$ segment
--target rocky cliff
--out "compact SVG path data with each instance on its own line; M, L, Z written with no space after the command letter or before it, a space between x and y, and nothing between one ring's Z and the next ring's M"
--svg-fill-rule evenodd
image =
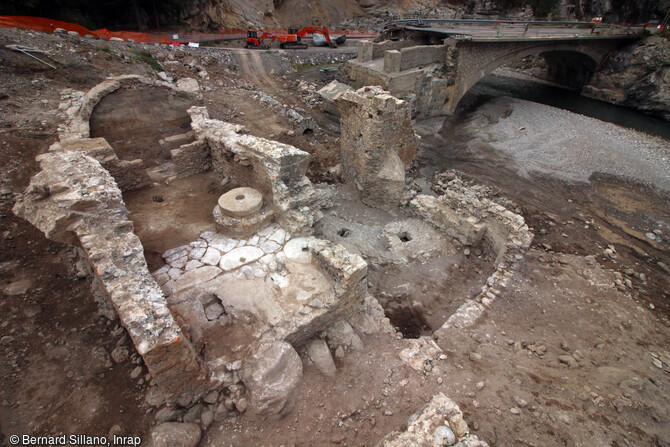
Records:
M352 0L215 0L198 0L190 2L184 2L179 21L187 23L189 28L194 30L211 31L223 29L255 27L260 28L277 28L300 27L307 25L325 25L335 28L360 28L381 29L381 25L390 20L405 17L456 18L486 18L505 17L519 19L532 19L533 10L530 6L510 4L508 8L500 8L499 3L489 0Z
M603 66L592 78L582 91L583 95L607 102L630 107L670 120L670 39L658 36L653 36L626 47L608 59Z
M225 1L219 0L198 0L187 3L181 14L181 20L187 22L190 29L206 31L217 31L221 29L244 29L249 27L264 28L277 28L300 27L308 25L319 25L336 26L346 19L364 16L364 11L356 0L238 0Z

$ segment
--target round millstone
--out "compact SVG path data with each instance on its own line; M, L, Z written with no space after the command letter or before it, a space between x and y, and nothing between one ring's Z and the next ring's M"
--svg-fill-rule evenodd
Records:
M232 190L222 195L218 200L218 204L223 214L233 217L243 217L251 215L259 211L262 207L263 200L262 195L258 190L248 187L239 187Z

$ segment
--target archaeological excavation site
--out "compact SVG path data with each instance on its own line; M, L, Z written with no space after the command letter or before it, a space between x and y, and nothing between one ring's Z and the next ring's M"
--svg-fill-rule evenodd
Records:
M78 24L18 16L0 16L0 357L0 445L143 445L156 447L273 446L485 447L504 446L670 446L670 80L670 37L636 24L660 13L650 8L630 11L558 0L543 14L537 4L482 2L367 2L360 1L314 2L308 15L302 2L278 2L184 7L177 12L153 5L152 33L89 31ZM590 22L586 15L599 13L612 23ZM294 28L295 20L329 25ZM136 2L138 25L146 6ZM180 31L158 27L159 18Z

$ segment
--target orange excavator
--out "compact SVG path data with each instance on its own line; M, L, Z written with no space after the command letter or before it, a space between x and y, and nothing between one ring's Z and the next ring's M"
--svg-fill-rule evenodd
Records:
M261 45L265 38L270 38L270 46L274 40L279 40L281 49L306 49L307 45L302 42L302 38L309 34L316 34L323 35L328 45L332 48L336 48L337 44L330 39L329 33L327 28L322 26L313 27L313 25L299 29L295 28L289 28L287 34L278 34L274 35L269 33L264 33L259 40L257 36L257 31L248 30L247 35L247 48L268 48Z
M268 49L272 43L276 38L276 36L270 33L263 33L259 39L258 32L254 30L248 30L245 48ZM269 38L270 40L269 44L263 45L264 40Z

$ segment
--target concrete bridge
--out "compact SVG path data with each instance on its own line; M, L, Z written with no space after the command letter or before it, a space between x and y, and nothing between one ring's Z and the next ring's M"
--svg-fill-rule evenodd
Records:
M415 95L417 117L427 117L453 114L460 100L473 85L497 68L529 55L540 55L546 60L548 80L580 89L600 65L623 44L642 37L644 27L624 27L578 22L538 22L431 20L393 21L376 42L360 41L358 49L358 57L347 62L345 70L355 83L362 85L380 85L395 96L405 98Z

